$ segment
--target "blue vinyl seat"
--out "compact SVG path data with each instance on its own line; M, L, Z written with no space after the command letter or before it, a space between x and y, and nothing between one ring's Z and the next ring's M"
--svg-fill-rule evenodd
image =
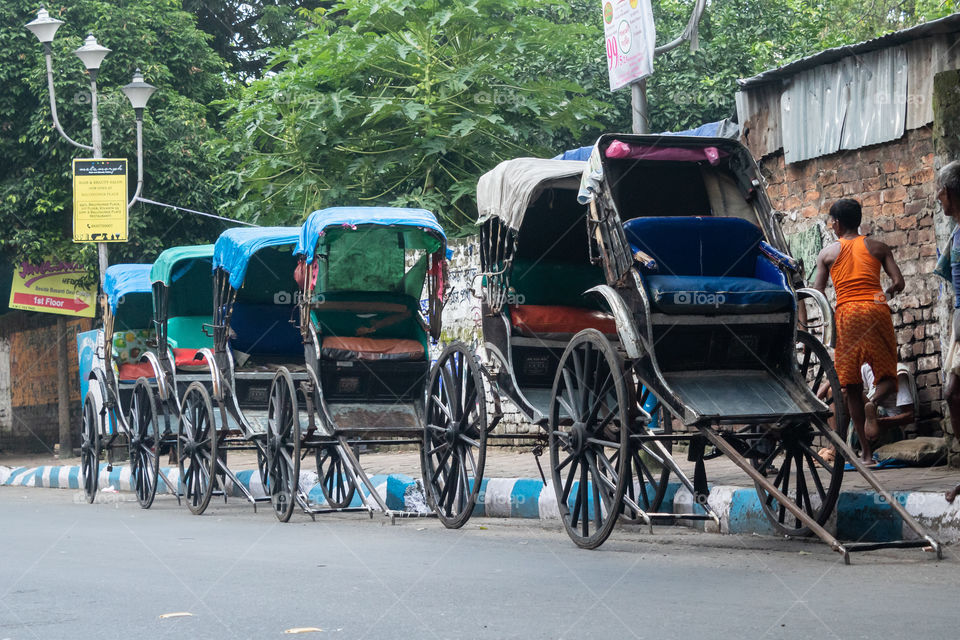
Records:
M238 302L234 306L230 323L231 329L230 347L253 356L284 358L293 357L302 358L304 353L303 341L299 329L290 322L295 308L292 304L255 304Z
M628 220L623 227L633 252L641 251L655 260L655 268L642 268L642 278L655 311L672 314L743 314L776 312L791 309L794 304L794 297L783 273L761 250L762 231L749 221L737 218L691 217L647 217Z

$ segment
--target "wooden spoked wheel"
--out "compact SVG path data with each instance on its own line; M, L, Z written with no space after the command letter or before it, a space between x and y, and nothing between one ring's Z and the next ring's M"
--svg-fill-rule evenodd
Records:
M129 435L129 445L131 484L141 508L148 509L152 504L156 494L159 470L159 447L160 443L158 405L154 391L150 386L146 378L141 377L137 380L131 400L128 422L131 431Z
M843 477L844 459L838 451L834 461L825 460L820 454L818 418L812 417L806 421L786 426L782 429L756 433L760 446L750 445L760 454L752 456L753 463L765 476L772 477L772 484L789 497L814 520L821 525L827 521L835 508ZM831 398L827 402L835 417L838 434L845 437L848 420L839 382L829 353L819 340L805 332L797 331L797 362L800 374L815 394L825 384L829 385ZM784 535L807 536L811 531L757 482L756 489L764 512L778 531Z
M267 488L275 514L281 522L288 522L296 505L299 486L301 434L296 393L292 378L288 370L282 366L277 372L272 382L268 404L267 431Z
M458 342L450 345L441 353L430 374L426 396L424 436L421 455L421 465L427 502L447 528L460 528L469 520L477 502L484 470L487 436L487 420L485 390L479 362L467 346Z
M321 491L329 507L336 509L347 508L351 503L356 491L356 485L352 476L347 472L346 467L347 462L338 444L327 444L316 449L315 458ZM353 454L359 458L359 453L355 449Z
M622 359L604 335L592 328L579 332L568 345L561 358L553 387L548 424L551 476L561 519L570 538L580 547L594 549L607 539L615 526L625 492L630 456L622 454L629 451L631 388L625 377Z
M643 521L630 503L636 504L645 512L659 512L669 486L670 469L667 465L659 463L663 458L665 450L668 454L672 452L672 440L661 440L662 450L655 442L631 439L627 471L625 492L621 518L624 523L635 524ZM652 418L651 423L634 431L633 435L649 433L656 435L672 435L672 414L658 402L643 385L638 384L637 405L650 413Z
M181 413L178 425L177 454L180 480L188 508L195 515L201 515L208 506L212 496L216 482L218 447L215 416L209 394L201 382L192 382L185 392L181 404Z
M81 431L81 482L85 497L88 503L93 503L96 496L98 485L100 446L100 427L99 400L96 394L91 390L86 395L83 408Z

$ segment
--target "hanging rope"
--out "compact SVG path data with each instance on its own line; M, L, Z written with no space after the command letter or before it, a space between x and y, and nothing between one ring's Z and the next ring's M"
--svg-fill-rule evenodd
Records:
M137 197L136 201L148 204L159 206L215 219L236 224L254 227L258 227L259 225L247 222L216 215L190 209L155 201L141 197Z

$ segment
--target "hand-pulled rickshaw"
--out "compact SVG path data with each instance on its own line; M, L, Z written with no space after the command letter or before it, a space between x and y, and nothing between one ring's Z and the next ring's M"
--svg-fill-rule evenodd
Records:
M299 227L234 228L223 232L214 245L212 262L185 265L183 278L192 277L194 266L198 289L207 288L201 270L212 266L212 323L208 324L201 292L195 299L169 297L158 302L171 315L177 303L184 305L184 315L168 319L165 332L175 368L201 369L202 375L181 376L191 380L181 399L176 443L181 483L188 507L196 515L204 512L214 494L227 496L227 479L251 504L272 499L277 512L289 512L298 477L267 478L272 439L267 411L268 390L276 372L301 357L302 345L295 325L293 248L299 235ZM256 497L226 464L229 449L257 451L260 478L271 491L270 497ZM292 377L303 377L302 365ZM172 367L168 354L165 367ZM212 328L212 346L208 339Z
M143 264L117 264L107 268L104 280L104 293L100 296L103 322L102 339L98 341L97 352L98 360L88 377L90 385L83 402L81 434L81 472L83 489L89 503L94 501L98 487L99 461L101 453L106 449L108 469L112 464L115 447L124 446L128 449L131 475L130 482L142 507L149 508L154 500L158 478L158 449L161 438L159 426L165 415L158 410L156 382L163 378L153 353L156 344L151 325L152 304L149 275L151 266Z
M564 527L577 545L593 549L606 539L619 519L650 523L655 513L671 473L693 493L701 517L716 519L706 500L708 491L704 460L724 454L753 479L764 512L781 533L800 536L813 532L849 560L849 552L884 547L931 547L940 554L940 545L885 491L843 441L847 420L831 358L823 343L798 328L798 300L811 299L823 319L831 316L826 300L815 291L797 289L796 264L789 256L749 151L732 140L611 134L600 138L586 167L563 168L555 161L523 159L505 162L480 179L477 192L480 211L484 344L497 390L513 400L527 417L547 430L551 481ZM917 539L886 543L840 543L823 527L836 505L845 457L917 534ZM683 442L696 469L691 483L671 456L672 444ZM839 454L833 463L820 457L816 441L833 445ZM827 382L836 401L826 406L814 393ZM835 415L839 431L829 429L829 416Z
M427 338L440 338L447 238L432 213L421 209L369 207L336 207L313 212L303 226L296 252L301 257L299 311L307 379L299 386L309 416L302 447L315 449L321 489L329 509L349 508L357 492L361 503L369 509L375 507L388 516L421 515L391 510L372 484L359 462L358 447L367 444L422 444L423 473L428 503L447 526L460 526L474 507L480 482L470 482L483 461L468 455L479 425L486 421L478 363L461 343L447 347L431 370ZM278 438L296 462L300 444L297 393L291 377L280 371L270 393L270 414L285 417L278 424ZM363 484L370 497L357 490ZM426 309L419 302L425 293ZM296 476L296 465L288 471Z
M176 426L180 415L180 385L209 379L207 362L199 357L200 349L212 349L212 266L213 244L170 247L162 252L153 263L150 273L153 296L153 322L157 346L156 351L145 354L154 369L162 374L157 377L157 401L162 421L158 452L160 456L177 450ZM179 499L180 488L170 487Z

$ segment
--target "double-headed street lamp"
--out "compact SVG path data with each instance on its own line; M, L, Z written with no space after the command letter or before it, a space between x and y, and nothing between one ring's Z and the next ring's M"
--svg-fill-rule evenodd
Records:
M98 99L96 79L102 61L111 50L100 45L92 34L88 35L83 45L74 51L85 67L89 75L90 83L92 115L91 124L91 145L82 144L69 137L60 124L57 113L52 64L52 49L51 44L58 29L64 22L50 16L46 9L42 8L38 11L37 18L25 25L38 39L44 47L51 111L54 125L58 133L71 144L79 148L92 151L92 158L102 158L102 145L100 124L98 116ZM142 135L143 111L155 87L145 82L138 68L131 83L121 88L134 108L136 116L137 158L138 180L135 194L128 204L128 211L141 195L143 180ZM97 245L101 288L107 264L107 245L101 242Z

